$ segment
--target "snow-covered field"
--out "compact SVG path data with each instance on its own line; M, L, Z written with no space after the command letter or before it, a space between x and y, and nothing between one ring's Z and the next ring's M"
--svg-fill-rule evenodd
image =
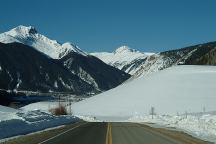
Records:
M96 119L102 121L120 121L143 122L149 122L158 123L162 125L177 127L202 138L211 140L216 142L216 114L207 114L199 116L189 115L189 113L196 113L204 111L216 111L216 104L215 106L216 97L215 93L216 87L216 67L212 66L176 66L157 72L145 77L141 77L103 93L98 95L74 104L72 107L74 114L92 120ZM149 116L150 107L154 107L157 117L152 120ZM187 118L181 118L186 113L188 114Z
M205 107L206 111L212 111L216 110L216 104L215 106L216 97L215 93L216 87L215 80L216 82L216 67L212 66L175 66L159 72L154 73L146 77L142 77L126 83L115 88L105 92L98 95L74 104L72 107L75 114L80 115L107 116L127 116L131 117L136 113L143 115L148 114L151 107L155 108L156 113L161 114L180 114L184 113L199 112Z
M66 116L55 116L48 112L49 108L53 108L58 104L55 102L50 102L52 103L46 102L40 102L38 103L34 103L17 110L15 109L10 108L2 106L0 106L0 139L3 139L9 137L25 134L34 132L42 130L49 128L58 126L70 123L79 121L79 118L70 115Z

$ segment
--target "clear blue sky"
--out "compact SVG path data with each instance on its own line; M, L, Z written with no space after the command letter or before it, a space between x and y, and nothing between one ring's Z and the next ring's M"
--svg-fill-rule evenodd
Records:
M69 41L75 43L82 49L88 52L99 51L111 51L122 45L127 45L141 51L162 51L191 45L216 40L216 0L1 0L0 19L0 32L8 31L10 29L19 25L31 25L37 28L39 32L53 39L63 42Z

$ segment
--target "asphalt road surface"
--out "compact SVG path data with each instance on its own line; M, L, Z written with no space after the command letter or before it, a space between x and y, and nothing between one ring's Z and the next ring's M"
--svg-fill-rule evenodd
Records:
M83 124L79 124L72 128L58 135L40 143L41 144L203 144L208 143L196 139L193 141L194 138L188 135L184 137L185 133L182 138L182 135L173 135L175 136L163 134L162 132L155 130L144 125L133 123L81 123Z
M43 142L39 143L42 144L105 144L106 135L107 129L107 123L83 123L67 131L62 134L60 134Z
M121 123L113 123L112 126L112 143L115 144L180 144L179 142L175 140L165 136L159 133L157 133L148 129L146 129L140 125L132 123L125 123L127 124Z

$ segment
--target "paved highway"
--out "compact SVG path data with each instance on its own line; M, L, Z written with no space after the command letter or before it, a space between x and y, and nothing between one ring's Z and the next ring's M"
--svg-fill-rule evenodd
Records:
M84 123L80 124L71 129L70 129L63 133L49 139L40 143L41 144L105 144L106 135L107 129L107 123Z
M179 142L173 139L161 134L154 131L150 131L150 130L145 128L140 125L132 123L112 123L112 143L115 144L180 144Z
M207 144L208 142L201 141L190 136L177 132L178 133L174 135L167 133L169 134L167 134L144 125L133 123L80 123L82 124L78 124L72 128L62 133L58 134L58 135L40 143L41 144Z

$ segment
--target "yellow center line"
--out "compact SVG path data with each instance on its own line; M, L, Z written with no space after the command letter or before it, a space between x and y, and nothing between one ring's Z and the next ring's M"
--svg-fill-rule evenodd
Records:
M109 137L110 141L109 139L109 144L112 144L112 128L110 123L110 131L109 135L110 133Z
M111 125L112 124L108 123L106 137L106 144L112 144L112 130Z

